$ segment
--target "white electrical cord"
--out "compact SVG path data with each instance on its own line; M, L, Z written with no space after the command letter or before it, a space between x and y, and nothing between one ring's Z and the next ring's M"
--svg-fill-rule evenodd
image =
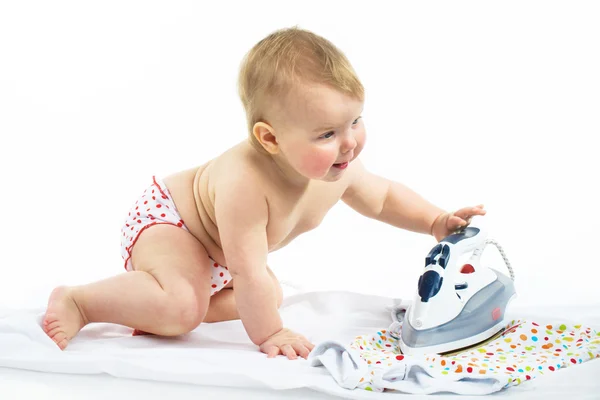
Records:
M510 276L513 281L515 280L514 272L502 247L494 240L488 239L485 244L492 244L496 246L505 262L507 267L509 271Z

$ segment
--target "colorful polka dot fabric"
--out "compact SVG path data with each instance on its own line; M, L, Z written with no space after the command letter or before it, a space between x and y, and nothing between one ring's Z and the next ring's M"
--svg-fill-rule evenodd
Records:
M429 376L438 379L450 379L454 381L464 378L493 378L502 384L502 388L518 385L542 375L555 373L561 369L578 365L596 358L600 358L600 334L594 329L580 325L554 324L545 324L522 320L514 320L509 323L501 336L479 347L473 348L460 353L448 356L430 355L417 358L401 354L398 340L390 336L388 330L382 330L370 335L357 336L348 347L367 365L364 375L360 379L356 388L380 392L394 390L394 381L405 378L411 368L419 367L425 370Z

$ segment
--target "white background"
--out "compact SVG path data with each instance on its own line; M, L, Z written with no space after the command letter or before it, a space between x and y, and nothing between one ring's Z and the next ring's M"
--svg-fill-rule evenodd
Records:
M600 130L600 12L596 2L571 1L437 2L375 2L329 1L253 2L114 1L94 2L1 2L0 13L0 308L43 307L53 286L80 284L122 273L119 230L129 208L154 175L162 176L203 163L246 137L244 114L236 90L237 69L244 54L258 41L276 29L297 25L326 37L346 53L366 87L365 121L368 137L362 159L372 171L405 183L447 211L483 202L487 209L491 236L502 244L515 270L519 304L599 303L598 204L598 134ZM270 256L269 263L279 278L308 290L346 290L397 297L412 297L427 253L435 243L431 237L403 231L363 217L339 203L317 229ZM489 248L483 258L492 266L505 270L496 250Z

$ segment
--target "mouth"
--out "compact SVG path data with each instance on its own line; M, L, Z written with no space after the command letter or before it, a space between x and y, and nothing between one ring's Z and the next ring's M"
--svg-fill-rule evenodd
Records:
M344 169L347 168L347 167L349 163L348 162L345 162L341 163L333 164L333 167L340 169Z

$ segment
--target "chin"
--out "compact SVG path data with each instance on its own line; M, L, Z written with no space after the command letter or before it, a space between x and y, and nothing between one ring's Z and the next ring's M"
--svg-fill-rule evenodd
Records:
M321 178L319 180L327 182L336 182L340 180L344 175L345 174L345 170L339 170L337 171L332 168L333 169L329 171Z
M319 177L317 177L309 178L316 181L329 182L335 182L339 180L340 178L340 176L333 176L329 174L326 174L326 175Z

